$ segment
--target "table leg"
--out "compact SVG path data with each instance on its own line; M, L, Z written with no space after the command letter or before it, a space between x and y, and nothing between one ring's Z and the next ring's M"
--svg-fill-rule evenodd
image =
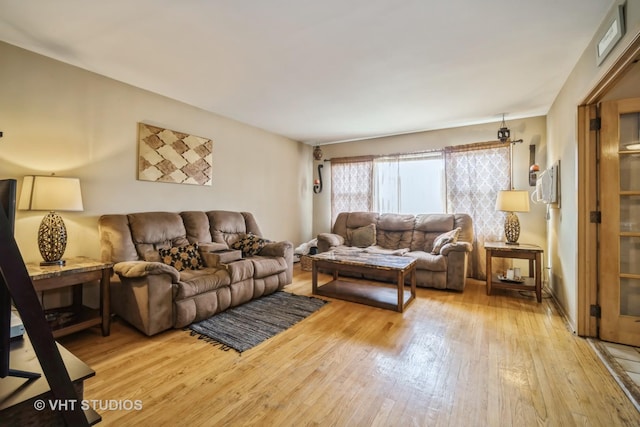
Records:
M404 311L404 271L400 270L397 275L398 284L397 287L398 294L397 311L401 313Z
M532 258L530 259L529 260L529 277L534 277L534 259ZM536 263L537 265L537 262ZM537 277L537 274L536 275Z
M492 278L492 251L488 248L486 251L486 293L487 295L491 295Z
M413 268L411 270L411 279L410 277L411 285L411 294L413 299L417 298L416 297L416 268L414 265Z
M100 304L100 311L102 318L102 332L103 336L109 336L110 334L111 313L110 312L110 283L111 269L103 269L100 284L101 299Z
M541 253L537 251L535 258L535 281L536 295L537 301L538 303L542 302L541 283Z
M317 273L317 268L316 261L312 259L312 294L316 294L317 292L317 278L318 280Z

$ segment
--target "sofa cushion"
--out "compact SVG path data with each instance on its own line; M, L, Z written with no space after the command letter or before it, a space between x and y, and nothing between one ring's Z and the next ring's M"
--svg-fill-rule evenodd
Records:
M404 256L408 256L417 259L416 269L424 270L428 270L436 272L439 271L447 271L447 258L442 255L435 255L428 252L420 251L412 251L405 254Z
M186 237L186 232L182 219L179 214L167 212L147 212L141 213L127 214L131 234L131 238L135 246L138 255L138 259L144 259L145 253L150 250L188 245L190 243Z
M217 242L225 242L230 245L246 234L251 233L257 236L263 236L252 214L245 212L217 211L208 211L206 213L209 219L212 241Z
M235 283L250 279L253 277L255 270L254 264L252 263L250 259L242 259L235 261L222 265L229 275L231 279L231 283Z
M347 229L353 229L377 223L378 217L378 213L366 212L342 212L338 214L333 227L333 233L346 237Z
M383 248L383 247L374 245L366 248L363 251L367 253L371 253L389 255L402 255L406 254L409 250L408 248L392 249Z
M414 227L414 216L409 214L396 214L386 213L379 216L377 224L377 242L376 244L384 248L391 249L410 248Z
M180 272L180 280L176 287L176 293L175 300L179 300L201 294L206 292L224 287L229 286L231 282L229 274L223 269L215 269L206 268L198 270L185 270Z
M454 221L455 218L453 214L418 214L415 219L415 230L426 232L444 232L449 231L455 228Z
M340 245L332 248L330 249L334 252L338 254L348 254L359 253L363 251L363 249L345 245Z
M182 271L187 269L196 270L203 268L203 262L199 252L197 244L174 247L166 249L160 248L158 252L163 262L175 268L179 271Z
M264 239L252 233L248 233L243 236L235 242L229 246L233 249L241 250L244 257L245 256L253 256L259 253L260 251L271 240Z
M455 216L452 214L418 214L415 219L415 227L412 238L410 249L416 251L425 251L430 252L433 247L433 243L438 236L443 233L452 230L457 227L454 220Z
M263 257L258 256L250 258L252 262L254 266L254 278L258 279L283 272L287 269L287 265L286 261L284 257Z
M376 228L375 224L369 224L369 225L361 227L354 229L347 229L347 236L348 244L351 246L362 248L375 245L376 243Z
M147 250L144 254L144 258L143 256L144 261L151 262L163 262L162 258L160 255L159 250Z
M458 239L461 230L460 226L454 229L441 234L434 240L433 247L431 253L434 254L439 254L443 246L448 243L456 243Z

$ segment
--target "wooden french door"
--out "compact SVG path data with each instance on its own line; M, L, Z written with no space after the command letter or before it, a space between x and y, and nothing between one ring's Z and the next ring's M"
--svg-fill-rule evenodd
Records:
M599 297L601 308L600 339L640 347L640 98L602 102L601 113L600 191L601 221L599 257Z

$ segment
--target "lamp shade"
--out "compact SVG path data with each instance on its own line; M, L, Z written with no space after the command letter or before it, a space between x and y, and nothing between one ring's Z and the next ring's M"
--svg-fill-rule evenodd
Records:
M496 201L495 209L499 211L514 212L529 212L530 208L529 201L529 192L525 190L504 190L499 192Z
M83 205L79 179L77 178L50 176L25 176L23 182L18 209L23 210L67 211L83 211Z

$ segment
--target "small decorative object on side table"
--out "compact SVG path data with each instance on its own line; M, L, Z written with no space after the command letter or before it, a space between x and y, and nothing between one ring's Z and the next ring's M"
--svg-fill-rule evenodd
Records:
M485 242L484 247L486 251L486 277L487 295L491 295L492 288L498 288L516 290L535 291L538 303L542 301L541 265L541 260L543 249L539 246L528 244L511 245L503 242ZM517 277L506 278L507 274L502 277L494 275L492 271L492 258L499 258L525 259L529 260L529 277Z
M108 336L110 332L110 277L112 273L113 263L105 263L85 257L76 257L66 259L66 265L60 266L41 266L37 263L28 263L26 266L36 292L43 292L56 289L73 288L73 302L71 306L46 311L46 315L51 325L54 338L58 338L96 325L101 325L103 336ZM83 285L92 281L100 281L100 310L90 309L82 304Z

